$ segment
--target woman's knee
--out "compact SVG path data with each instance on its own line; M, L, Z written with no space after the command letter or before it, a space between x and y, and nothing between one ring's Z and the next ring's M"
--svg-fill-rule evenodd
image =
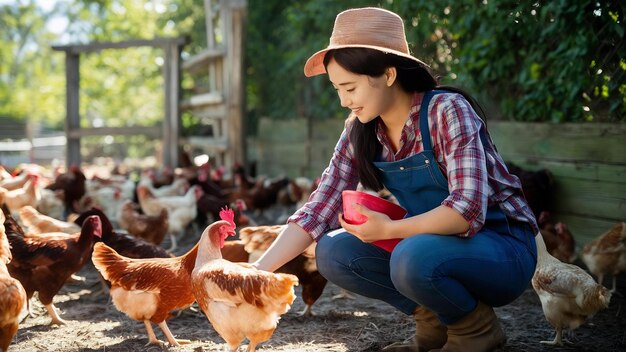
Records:
M391 279L397 289L402 292L407 289L412 289L423 285L431 281L434 272L433 259L430 254L430 241L417 239L406 243L402 243L398 245L392 254L390 262L390 271Z
M325 235L316 243L316 262L318 271L329 280L336 273L339 271L347 270L349 264L345 256L349 252L345 244L350 240L344 236L348 233L333 236Z

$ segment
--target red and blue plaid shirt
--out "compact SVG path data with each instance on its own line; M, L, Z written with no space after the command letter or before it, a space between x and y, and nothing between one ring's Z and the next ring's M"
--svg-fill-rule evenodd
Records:
M458 235L464 237L470 237L480 230L484 224L487 207L498 204L505 214L510 218L529 223L535 232L539 231L534 216L522 194L520 180L515 176L510 174L490 138L482 143L480 137L481 129L488 136L486 128L469 103L462 95L454 93L442 93L434 96L429 105L429 129L435 157L443 174L447 177L450 195L440 204L456 210L470 223L469 231ZM342 211L341 191L355 189L359 181L354 158L354 150L344 129L328 166L323 173L317 190L311 194L308 202L287 220L296 223L306 231L317 241L324 234L339 227L337 214ZM423 151L422 137L419 127L419 114L423 93L415 93L411 110L402 132L399 149L395 154L385 133L383 122L379 119L376 131L378 139L382 146L382 160L387 161L401 160Z

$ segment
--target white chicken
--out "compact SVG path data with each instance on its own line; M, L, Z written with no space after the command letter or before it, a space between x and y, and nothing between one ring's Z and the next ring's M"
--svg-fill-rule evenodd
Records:
M191 276L193 292L197 302L214 328L226 342L230 351L236 351L246 337L249 341L247 352L255 351L257 345L269 339L277 326L280 316L288 311L295 298L294 286L298 284L297 276L289 274L273 273L260 270L247 263L234 263L222 258L221 249L227 236L236 234L232 210L223 211L219 215L224 220L213 223L205 229L200 240L195 266Z
M539 233L536 237L538 257L536 270L532 279L532 285L540 299L545 317L549 324L555 328L556 335L553 341L540 341L544 344L555 345L563 345L563 341L570 343L562 337L563 329L574 330L584 323L586 319L592 316L600 310L608 307L610 300L611 294L604 286L600 285L586 272L578 266L561 262L548 253L547 249L542 237Z
M195 185L186 192L184 196L174 196L158 198L153 195L146 186L137 186L137 194L140 206L144 214L151 216L158 216L164 208L168 210L168 233L171 239L171 246L169 251L174 251L177 247L176 240L176 236L183 234L186 228L197 216L197 199L202 195L202 189Z
M32 206L25 206L19 209L19 217L22 223L27 229L28 232L37 234L55 232L61 232L69 234L80 232L81 228L80 226L72 222L68 222L60 220L54 218L40 213Z

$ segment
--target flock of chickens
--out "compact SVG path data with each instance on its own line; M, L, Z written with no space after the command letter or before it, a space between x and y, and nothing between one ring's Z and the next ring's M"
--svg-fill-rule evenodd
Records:
M295 298L294 286L300 284L304 287L303 299L311 304L320 296L327 281L315 269L314 256L305 253L284 266L278 274L261 271L248 264L250 254L267 248L276 237L281 228L269 226L246 226L254 223L243 212L261 211L273 202L296 202L308 196L314 184L300 180L244 180L245 175L235 174L236 183L229 185L210 175L207 168L191 168L169 175L169 183L146 171L137 183L126 177L88 178L79 168L73 167L53 177L46 177L45 170L33 165L27 165L11 174L2 168L0 183L0 225L0 339L0 351L7 350L22 318L30 312L30 300L36 291L51 318L51 324L64 324L53 303L53 298L67 281L85 265L91 261L101 276L101 280L116 308L132 319L144 322L150 344L163 344L155 336L151 323L159 326L170 345L176 346L187 341L174 338L166 323L173 311L184 309L197 302L213 327L227 343L229 350L235 351L247 337L249 351L255 351L256 345L271 338L281 315L289 310ZM195 247L177 257L160 245L167 234L173 237L187 236L187 228L199 225L204 229ZM225 241L226 237L237 235L236 226L244 226L238 240Z
M285 225L259 226L253 221L265 210L277 204L303 204L317 185L309 179L269 179L249 177L241 166L235 165L230 179L224 179L222 169L214 170L207 164L200 167L188 166L174 170L146 171L131 176L116 172L105 178L94 174L89 177L78 166L52 172L36 165L21 165L10 172L0 167L0 352L7 350L24 316L30 312L30 300L36 291L51 318L51 324L64 324L52 302L61 287L90 261L99 272L104 290L108 291L115 307L132 319L144 322L150 344L163 344L156 337L151 324L159 325L170 345L176 346L189 341L174 338L166 323L174 311L186 308L196 302L232 352L247 338L249 342L248 350L253 352L259 343L270 339L281 315L288 311L295 298L294 286L300 284L306 307L302 314L311 314L311 307L322 293L327 281L316 270L314 244L275 273L260 271L249 265L269 247ZM574 239L565 224L552 222L545 197L552 181L548 172L532 173L513 167L522 182L526 196L537 217L541 230L536 238L539 253L537 269L531 283L540 298L546 319L556 330L555 340L544 343L563 345L562 330L574 330L598 310L608 307L611 295L615 290L615 277L626 270L626 225L620 223L583 247L580 256L589 271L598 278L597 282L584 270L573 263L577 256ZM195 246L182 255L174 256L177 240L190 232L201 233ZM606 274L614 277L611 291L601 284ZM170 247L167 251L162 244L167 235L170 239Z

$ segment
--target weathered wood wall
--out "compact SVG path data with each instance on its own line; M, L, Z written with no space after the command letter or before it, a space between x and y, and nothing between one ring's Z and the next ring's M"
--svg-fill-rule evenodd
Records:
M491 121L489 125L490 134L504 159L528 170L548 169L555 176L556 190L555 219L566 223L574 235L579 246L605 231L618 221L626 221L626 124L560 124L507 122ZM259 137L250 143L251 160L257 160L259 173L272 176L282 175L316 177L325 169L343 127L344 120L338 119L326 120L313 123L310 132L306 119L283 121L262 119L259 128Z

